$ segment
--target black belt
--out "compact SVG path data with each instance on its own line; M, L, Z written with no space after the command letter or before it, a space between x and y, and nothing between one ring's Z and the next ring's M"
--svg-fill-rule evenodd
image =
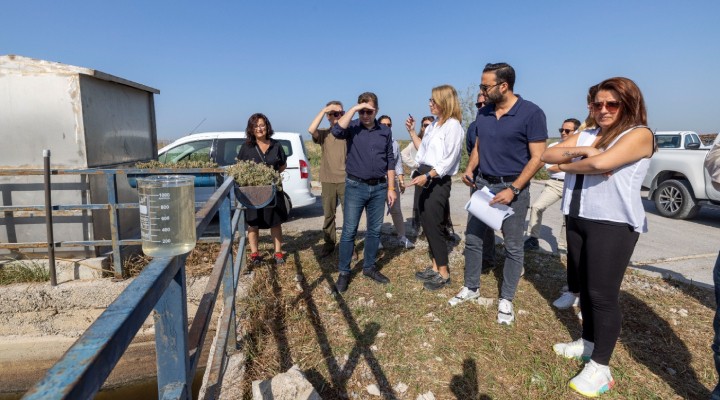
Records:
M478 177L492 184L503 183L511 183L515 181L518 177L520 175L502 176L495 176L487 175L480 173Z
M553 177L548 178L556 181L564 182L563 181L565 180L563 179L555 178Z
M363 179L355 176L351 174L347 174L347 178L352 180L372 186L385 183L387 182L387 178L385 177L373 179Z

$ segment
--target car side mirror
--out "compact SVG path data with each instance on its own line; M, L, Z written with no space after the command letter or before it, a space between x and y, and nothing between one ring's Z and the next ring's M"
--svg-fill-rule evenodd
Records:
M692 143L686 143L685 148L686 149L696 150L700 148L700 143L694 142L690 142Z

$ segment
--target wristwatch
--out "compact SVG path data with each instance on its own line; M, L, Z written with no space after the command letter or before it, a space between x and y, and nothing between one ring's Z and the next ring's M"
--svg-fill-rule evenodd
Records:
M512 184L507 187L512 191L514 195L516 195L520 194L521 189L514 187Z
M429 172L428 172L424 174L427 180L428 181L429 181L433 178L432 177Z

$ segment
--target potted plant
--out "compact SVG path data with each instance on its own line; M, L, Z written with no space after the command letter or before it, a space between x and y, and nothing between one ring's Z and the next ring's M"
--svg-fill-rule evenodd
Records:
M232 176L236 185L235 189L237 200L246 207L250 208L259 209L267 206L275 200L276 193L282 191L282 178L279 172L275 171L272 167L252 161L239 161L235 164L227 167L226 172L227 176Z

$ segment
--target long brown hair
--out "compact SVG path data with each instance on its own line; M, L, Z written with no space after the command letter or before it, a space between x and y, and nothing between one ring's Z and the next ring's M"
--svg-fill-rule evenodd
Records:
M632 80L622 77L614 77L603 81L597 85L597 91L613 91L617 93L619 97L620 104L618 120L604 132L594 146L599 149L605 148L611 143L624 131L634 126L641 125L647 125L647 118L646 109L643 96L639 88Z

